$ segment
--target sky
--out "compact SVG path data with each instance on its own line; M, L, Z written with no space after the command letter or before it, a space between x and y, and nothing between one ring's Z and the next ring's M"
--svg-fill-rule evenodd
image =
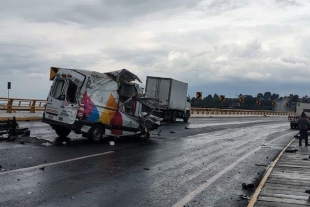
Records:
M301 96L310 95L310 0L152 0L64 0L60 1L44 0L0 0L0 97L8 97L7 82L12 82L10 97L46 99L52 83L49 79L50 66L90 70L106 72L127 68L141 79L143 88L147 76L155 76L172 78L189 83L188 95L195 96L195 92L202 92L203 97L216 94L232 98L240 94L255 96L259 93L270 92L282 96L293 94Z

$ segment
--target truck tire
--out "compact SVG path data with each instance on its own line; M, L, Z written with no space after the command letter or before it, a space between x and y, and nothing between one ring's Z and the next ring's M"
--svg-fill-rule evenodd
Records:
M177 116L177 111L173 111L171 115L171 120L172 122L176 122Z
M88 135L87 137L90 142L93 142L102 140L104 134L104 130L102 126L99 124L94 125L90 130L89 129Z
M188 122L190 116L189 111L186 111L185 116L184 114L183 120L185 123Z
M61 138L65 138L66 137L70 134L71 131L72 130L66 127L58 126L56 128L55 126L55 131L57 135Z

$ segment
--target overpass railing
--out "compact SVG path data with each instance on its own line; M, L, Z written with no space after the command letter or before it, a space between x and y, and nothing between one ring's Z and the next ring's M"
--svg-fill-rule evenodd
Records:
M39 99L30 99L10 98L4 98L0 97L0 111L4 111L7 113L15 113L20 111L23 112L27 112L34 113L38 111L44 111L47 100Z
M0 97L0 111L4 111L7 113L15 113L18 111L34 113L38 111L44 111L47 100L39 99L30 99L10 98L6 98ZM195 107L191 108L191 114L194 115L247 115L270 116L293 116L295 112L288 112L279 111L257 110L234 109L205 108L193 108Z

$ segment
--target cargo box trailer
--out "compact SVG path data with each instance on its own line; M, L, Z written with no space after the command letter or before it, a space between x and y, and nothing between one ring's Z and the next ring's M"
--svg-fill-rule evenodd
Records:
M158 117L162 118L167 121L175 122L177 118L182 118L184 122L187 122L190 116L190 104L187 100L187 93L188 85L187 83L170 78L157 77L147 76L145 92L146 97L156 99L159 103L159 107L154 110L153 114Z

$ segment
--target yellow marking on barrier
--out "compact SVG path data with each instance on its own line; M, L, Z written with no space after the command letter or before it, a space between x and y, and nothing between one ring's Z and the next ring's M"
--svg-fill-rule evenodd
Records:
M42 119L42 117L40 116L35 116L31 117L16 117L16 120L19 121L41 121ZM13 115L12 117L0 117L0 121L3 121L12 120Z

